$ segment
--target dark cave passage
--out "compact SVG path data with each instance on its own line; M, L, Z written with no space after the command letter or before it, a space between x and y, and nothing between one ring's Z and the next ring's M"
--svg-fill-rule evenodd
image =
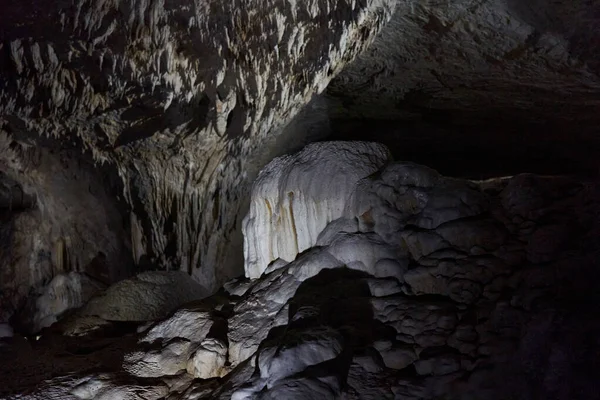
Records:
M340 119L331 121L331 134L325 140L375 140L389 147L395 159L409 161L429 166L446 175L476 180L527 173L547 175L572 175L584 178L597 178L599 173L600 145L597 127L587 125L577 125L570 121L549 121L544 123L516 119L511 121L505 118L478 120L471 124L456 122L450 118L440 120L425 115L417 121L405 120Z

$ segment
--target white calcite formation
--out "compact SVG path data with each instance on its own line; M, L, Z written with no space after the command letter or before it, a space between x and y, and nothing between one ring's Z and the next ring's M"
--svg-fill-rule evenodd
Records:
M47 382L20 398L106 399L110 398L187 400L330 399L421 399L597 398L595 375L576 368L595 366L598 344L588 339L600 335L600 326L589 303L597 298L600 184L558 177L542 177L528 174L486 181L469 181L444 177L431 169L414 164L397 162L381 166L380 170L361 179L340 205L339 217L315 235L316 243L287 263L278 258L258 278L231 281L216 295L182 306L165 318L139 327L139 332L99 343L84 336L70 349L84 348L86 356L66 357L78 366L46 372ZM11 370L24 373L20 383L2 389L12 394L23 392L23 382L39 382L25 372L28 365L24 358L16 358ZM46 357L65 356L57 347L58 338L49 339ZM345 143L337 148L382 149L371 145ZM319 145L331 149L332 143L311 146L314 155ZM278 182L286 193L288 180ZM114 364L104 361L116 352ZM82 366L82 360L101 367Z
M384 146L374 143L350 142L323 142L309 145L296 154L276 158L261 171L252 188L252 199L249 212L243 222L245 271L247 277L256 278L262 274L271 261L279 259L291 261L300 253L316 244L319 235L328 224L342 216L346 200L353 191L358 181L377 171L390 160L389 151Z

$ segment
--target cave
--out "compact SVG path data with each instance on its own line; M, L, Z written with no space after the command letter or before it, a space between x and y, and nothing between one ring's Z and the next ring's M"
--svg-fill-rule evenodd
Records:
M0 399L95 399L100 400L309 399L600 399L600 320L598 316L600 268L600 2L585 0L480 1L388 0L205 0L74 0L68 1L4 0L0 14L0 263Z

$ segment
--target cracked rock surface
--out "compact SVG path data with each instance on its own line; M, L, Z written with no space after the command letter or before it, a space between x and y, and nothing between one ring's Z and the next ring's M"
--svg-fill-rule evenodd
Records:
M25 342L15 335L10 346L0 348L11 369L2 369L3 377L18 370L22 379L3 388L3 396L31 389L21 398L108 399L416 399L548 399L599 398L596 370L600 328L596 318L600 187L597 181L585 181L566 177L523 174L512 177L475 181L444 177L432 169L411 163L393 162L356 182L339 219L328 224L320 241L288 263L277 259L259 278L234 280L214 295L182 306L165 318L145 325L111 322L112 338L85 335L76 339L50 332L37 342ZM64 358L61 371L48 368L59 355ZM305 180L297 180L296 191L310 190ZM36 347L36 358L28 357L32 346ZM347 143L338 147L341 159Z

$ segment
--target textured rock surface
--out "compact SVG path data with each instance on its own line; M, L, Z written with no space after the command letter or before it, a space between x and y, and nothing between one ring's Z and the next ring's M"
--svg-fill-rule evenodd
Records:
M597 177L600 146L598 139L598 116L600 81L600 5L596 1L574 0L538 0L525 2L516 0L486 1L459 0L455 1L407 0L397 2L395 14L371 47L333 80L327 91L332 135L331 140L373 140L386 144L396 159L408 160L433 167L447 175L478 179L530 172L541 174L583 173Z
M11 233L10 250L2 253L11 267L2 283L13 283L2 291L13 310L30 289L46 285L58 272L81 271L103 252L108 264L100 270L110 282L131 275L137 269L157 264L162 269L184 270L211 289L242 271L241 252L227 250L238 242L241 250L240 214L267 137L277 134L343 67L368 45L392 13L393 0L346 1L316 0L305 2L239 0L231 2L77 0L68 3L10 2L2 6L0 41L0 166L2 173L19 184L27 195L36 195L32 210L10 220L5 229Z
M539 0L525 3L517 0L475 2L468 0L445 2L409 0L397 2L395 14L373 45L336 79L328 89L331 94L344 96L344 105L330 110L370 118L399 118L433 110L454 110L456 117L477 118L482 120L502 111L513 117L527 115L530 120L538 118L566 119L597 118L592 111L599 106L596 94L600 88L599 5L594 2L561 0L557 1Z
M33 146L19 147L11 136L0 131L0 186L8 184L14 187L10 207L0 207L2 215L0 226L1 237L0 256L3 267L0 271L0 318L6 320L26 302L26 298L33 293L39 294L56 276L73 272L87 275L104 284L126 277L133 272L128 240L123 223L123 217L111 190L113 185L103 173L93 169L91 163L80 159L81 152L74 149L59 151L57 155ZM23 197L31 200L15 206ZM0 121L4 114L0 113Z
M67 349L85 356L67 356L78 373L69 375L65 370L49 373L39 366L34 377L26 346L20 349L17 335L5 354L8 360L16 359L10 372L23 371L23 379L2 389L10 394L24 390L22 384L35 389L22 399L56 398L103 399L110 395L126 398L213 399L397 399L476 399L599 398L597 368L599 324L596 315L600 219L600 183L561 177L544 177L528 174L486 181L468 181L445 177L430 169L410 163L393 163L359 182L343 210L343 223L331 222L326 241L254 280L229 282L226 291L183 307L166 318L115 339L79 338L77 344L68 344L69 337L51 336L33 344L45 357L40 365L45 365ZM96 365L81 368L82 361Z
M0 14L0 347L0 397L27 399L487 399L599 399L598 363L600 326L597 321L600 217L598 114L600 83L600 5L596 1L538 0L531 1L261 0L210 1L80 0L50 2L6 0ZM407 162L387 165L382 145L317 144L296 155L279 158L260 176L251 199L250 184L267 161L331 132L334 138L386 142L395 158L423 162L446 174L479 180L450 179L431 169ZM242 273L242 217L248 207L245 250L247 277L231 281L214 296L205 297L225 281ZM148 270L164 269L119 282L72 314L98 287ZM547 174L577 172L594 179L514 174L527 171ZM32 338L21 334L36 332L64 314L65 318ZM393 17L366 53L362 54L389 18Z
M96 294L105 288L100 284L90 279L84 275L73 272L57 275L52 280L43 290L39 297L33 297L23 310L18 314L18 325L23 332L34 333L38 332L43 328L48 327L55 323L62 315L71 310L81 307Z
M249 212L243 222L245 270L246 277L257 278L262 274L269 263L279 258L290 261L295 259L296 255L316 244L318 236L328 223L341 217L345 203L359 180L379 170L389 159L389 153L385 147L375 143L337 142L323 142L306 146L303 150L295 154L276 158L261 171L252 187L252 199Z
M112 286L101 294L93 298L77 313L81 316L97 316L108 321L149 321L163 317L176 308L188 302L206 297L210 293L183 271L171 272L153 271L155 272L145 272L132 278L121 281Z

